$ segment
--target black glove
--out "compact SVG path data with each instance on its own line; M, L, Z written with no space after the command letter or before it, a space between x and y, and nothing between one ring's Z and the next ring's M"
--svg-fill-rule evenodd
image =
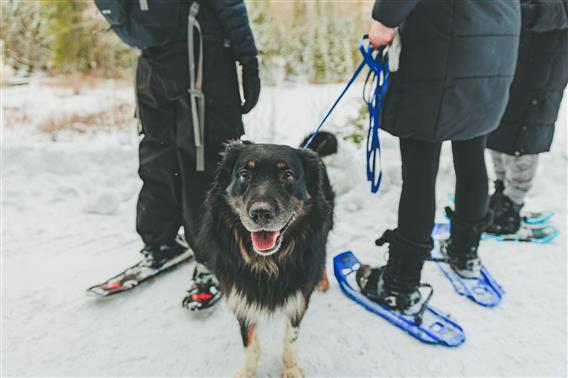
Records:
M241 107L242 115L247 113L254 108L258 101L261 87L261 81L260 83L259 73L258 60L255 58L242 64L242 81L244 97L244 102Z

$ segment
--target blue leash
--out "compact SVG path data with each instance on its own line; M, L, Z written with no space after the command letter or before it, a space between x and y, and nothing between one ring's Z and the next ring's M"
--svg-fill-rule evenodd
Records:
M373 50L371 46L365 47L363 42L368 38L365 34L359 45L359 49L363 57L362 61L357 68L344 89L335 101L325 116L316 130L303 147L308 148L335 108L348 90L357 78L366 65L369 69L365 82L363 93L363 98L368 107L369 115L369 126L367 136L366 156L367 176L367 180L371 182L371 192L376 193L379 189L382 178L380 143L378 131L380 127L380 117L383 101L387 91L387 85L389 76L388 57L384 52L384 48L380 48L373 57ZM377 156L380 160L377 166ZM367 90L369 93L366 97Z

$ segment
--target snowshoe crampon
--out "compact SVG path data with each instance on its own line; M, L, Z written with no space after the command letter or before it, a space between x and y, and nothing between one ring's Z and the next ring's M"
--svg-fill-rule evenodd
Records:
M381 304L375 302L363 295L359 289L355 279L357 271L361 265L359 261L351 251L346 251L334 257L334 272L341 289L348 297L368 310L382 317L395 325L422 342L429 344L437 344L449 347L459 347L465 340L465 335L460 325L453 320L447 315L430 306L427 306L422 316L422 320L421 324L416 324L414 316L404 315L399 312Z

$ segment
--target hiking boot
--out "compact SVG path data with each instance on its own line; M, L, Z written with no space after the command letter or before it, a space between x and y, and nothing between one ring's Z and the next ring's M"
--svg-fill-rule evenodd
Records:
M479 277L481 269L481 261L478 256L478 248L482 233L492 221L492 211L490 210L482 220L474 223L461 219L450 208L446 208L446 214L451 222L451 230L449 239L442 241L440 245L440 252L447 258L448 262L457 274L464 278L475 278Z
M421 317L431 296L433 291L424 299L420 291L420 287L427 287L431 289L430 285L420 283L421 272L424 262L429 255L433 247L432 239L427 243L417 243L405 238L396 230L388 230L375 242L379 246L389 242L389 257L386 265L379 268L372 268L367 265L361 265L356 274L356 279L362 293L370 299L406 315L414 315L416 323L421 323Z
M498 202L496 201L495 207L491 207L494 212L494 218L492 223L486 230L486 232L499 235L512 234L516 233L520 229L522 218L520 213L523 206L523 204L518 204L512 201L509 197L502 193Z
M185 297L182 299L182 306L191 311L198 311L210 308L222 298L222 292L219 286L219 282L213 273L212 273L202 264L198 263L195 268L190 286Z
M494 180L494 191L490 198L490 202L489 206L493 211L494 217L498 217L501 210L502 205L502 201L504 194L504 182L501 180Z
M183 244L180 241L176 240L171 244L153 245L146 245L140 252L144 255L144 265L145 265L153 269L158 269L167 262L172 259L182 254L188 250L188 246Z

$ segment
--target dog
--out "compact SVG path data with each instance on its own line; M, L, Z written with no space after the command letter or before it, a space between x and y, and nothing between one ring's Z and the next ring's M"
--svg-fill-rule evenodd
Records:
M216 276L225 295L227 304L238 320L245 354L244 363L237 376L250 377L255 375L260 353L255 327L260 319L282 314L287 319L284 344L282 377L304 376L299 363L296 343L299 333L299 327L314 290L327 291L329 284L325 269L327 237L333 226L334 195L323 162L318 154L308 149L298 149L281 145L232 142L227 145L210 190L206 196L204 217L199 237L199 246L210 255L209 267Z

